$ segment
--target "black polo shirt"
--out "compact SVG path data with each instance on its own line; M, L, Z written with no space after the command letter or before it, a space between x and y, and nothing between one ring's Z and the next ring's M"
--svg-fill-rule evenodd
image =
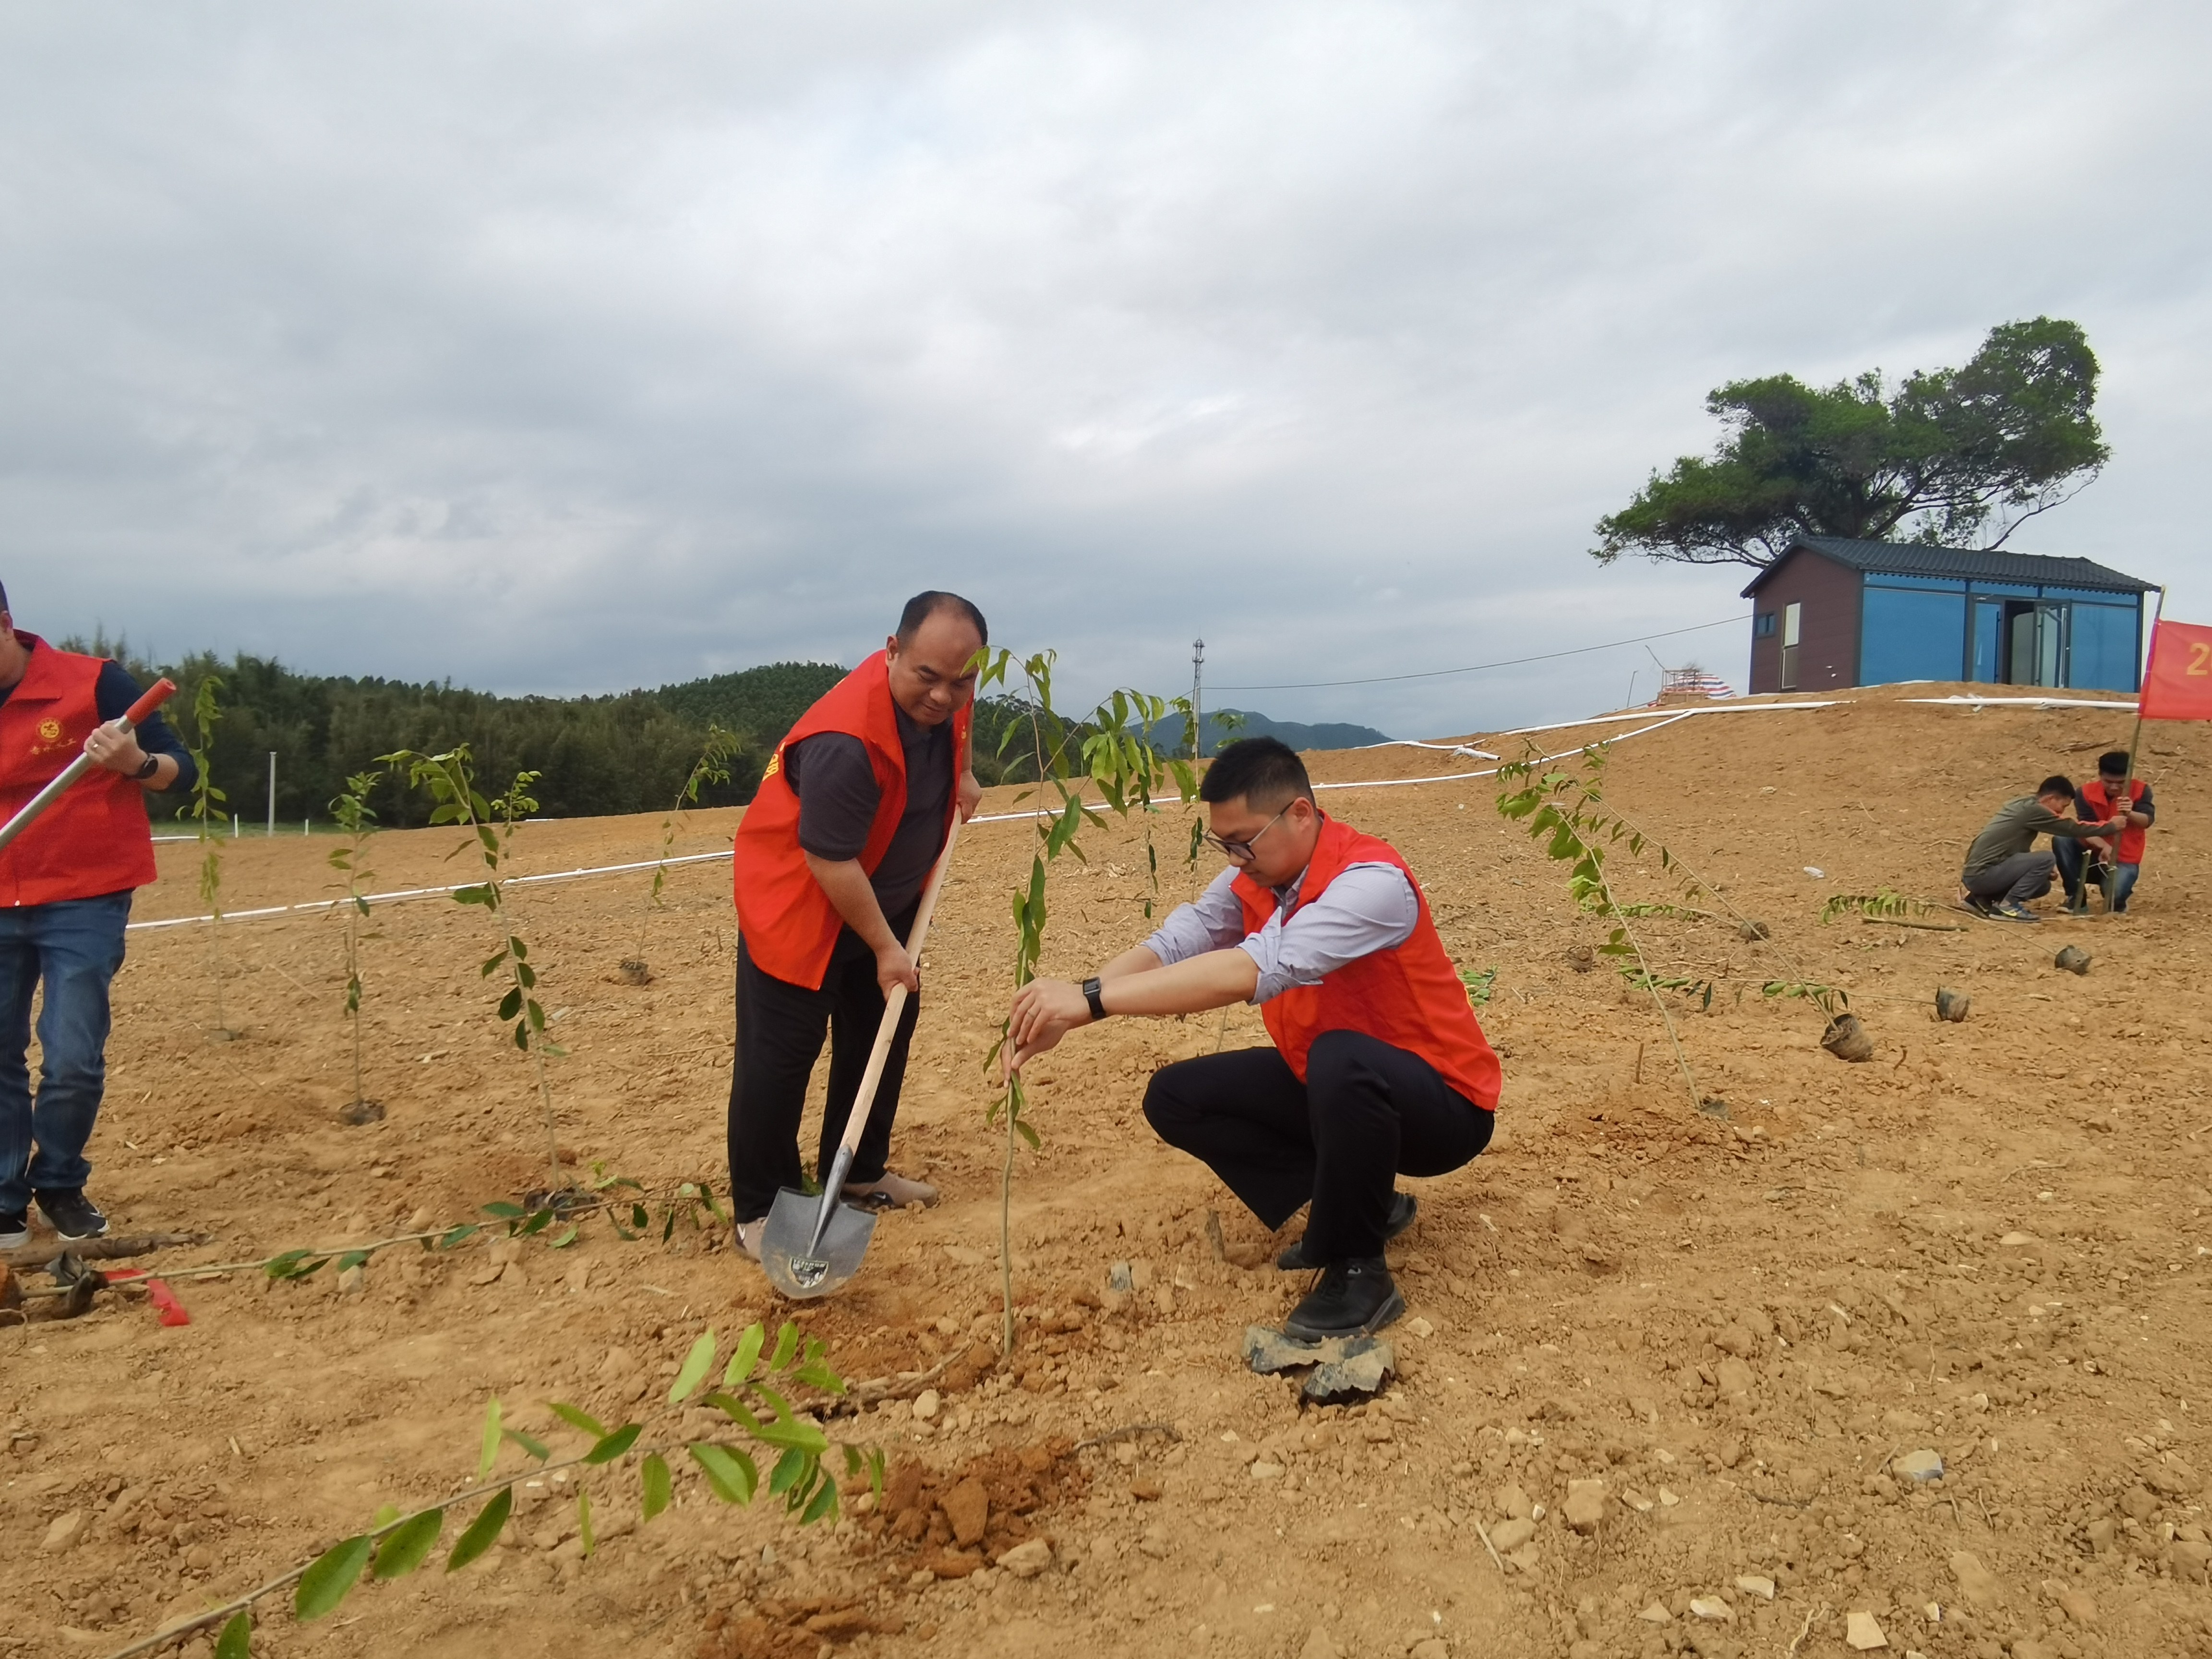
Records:
M800 802L799 839L803 850L828 861L856 860L866 848L881 798L864 742L846 733L823 732L802 739L784 752L784 775ZM904 813L871 884L885 917L895 917L915 902L945 843L950 797L955 783L952 721L924 727L893 704L904 755L908 791Z

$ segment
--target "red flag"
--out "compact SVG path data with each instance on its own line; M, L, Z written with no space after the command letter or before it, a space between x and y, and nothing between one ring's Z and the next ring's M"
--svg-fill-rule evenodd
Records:
M2145 720L2212 720L2212 627L2161 621L2156 624L2139 705L2140 716Z

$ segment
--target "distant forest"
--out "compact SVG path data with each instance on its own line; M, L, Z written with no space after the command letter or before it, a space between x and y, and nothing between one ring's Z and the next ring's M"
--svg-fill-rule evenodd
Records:
M374 769L379 756L406 749L437 752L466 742L489 794L523 769L541 774L532 791L547 817L663 812L672 806L705 744L711 723L740 738L728 784L702 791L702 805L737 805L750 801L769 756L801 714L848 671L836 665L791 661L645 690L573 698L497 696L445 684L301 674L271 659L241 654L227 663L205 652L166 665L145 662L123 640L60 640L61 647L117 658L144 685L165 673L180 686L164 713L187 744L200 745L191 713L199 685L211 673L221 681L210 769L231 810L249 824L264 822L268 811L268 753L277 753L275 815L279 824L329 821L330 804L352 774ZM988 698L978 705L974 761L986 784L1020 777L1025 769L1017 756L1004 768L996 760L999 736L1022 712L1012 699ZM386 827L421 825L428 804L387 777L372 799ZM1209 750L1218 743L1209 720Z

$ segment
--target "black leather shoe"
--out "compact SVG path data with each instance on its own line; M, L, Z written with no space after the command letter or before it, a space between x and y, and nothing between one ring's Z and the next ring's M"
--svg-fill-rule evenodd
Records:
M34 1200L64 1243L104 1236L109 1228L105 1215L84 1196L82 1189L39 1191L34 1194Z
M1411 1194L1394 1192L1385 1226L1385 1242L1401 1235L1413 1224L1417 1211L1417 1202ZM1306 1255L1306 1237L1303 1236L1278 1255L1276 1266L1283 1271L1309 1271L1320 1269L1327 1264Z
M1330 1264L1323 1271L1319 1285L1303 1299L1281 1328L1287 1336L1310 1341L1370 1334L1392 1322L1404 1311L1405 1304L1382 1257L1352 1259Z
M9 1251L26 1247L29 1242L27 1215L20 1212L0 1212L0 1251Z

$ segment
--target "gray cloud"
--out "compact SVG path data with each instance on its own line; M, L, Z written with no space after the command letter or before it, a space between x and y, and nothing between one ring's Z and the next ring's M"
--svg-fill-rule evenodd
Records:
M2081 319L2106 362L2109 476L2016 544L2100 557L2173 585L2176 613L2212 617L2189 466L2212 433L2204 383L2207 117L2191 84L2212 21L2188 5L1620 4L729 6L20 9L0 17L0 570L27 625L275 653L300 666L557 691L647 684L791 655L856 659L917 586L958 586L985 605L1002 643L1060 647L1071 690L1182 684L1196 633L1218 684L1338 678L1505 658L1735 615L1743 574L1593 566L1589 524L1676 453L1711 443L1701 394L1726 377L1785 368L1812 379L1960 360L1993 322L2046 312ZM1407 734L1580 712L1620 698L1640 647L1496 676L1242 697L1287 717L1363 719ZM1659 647L1741 679L1745 638L1724 629Z

